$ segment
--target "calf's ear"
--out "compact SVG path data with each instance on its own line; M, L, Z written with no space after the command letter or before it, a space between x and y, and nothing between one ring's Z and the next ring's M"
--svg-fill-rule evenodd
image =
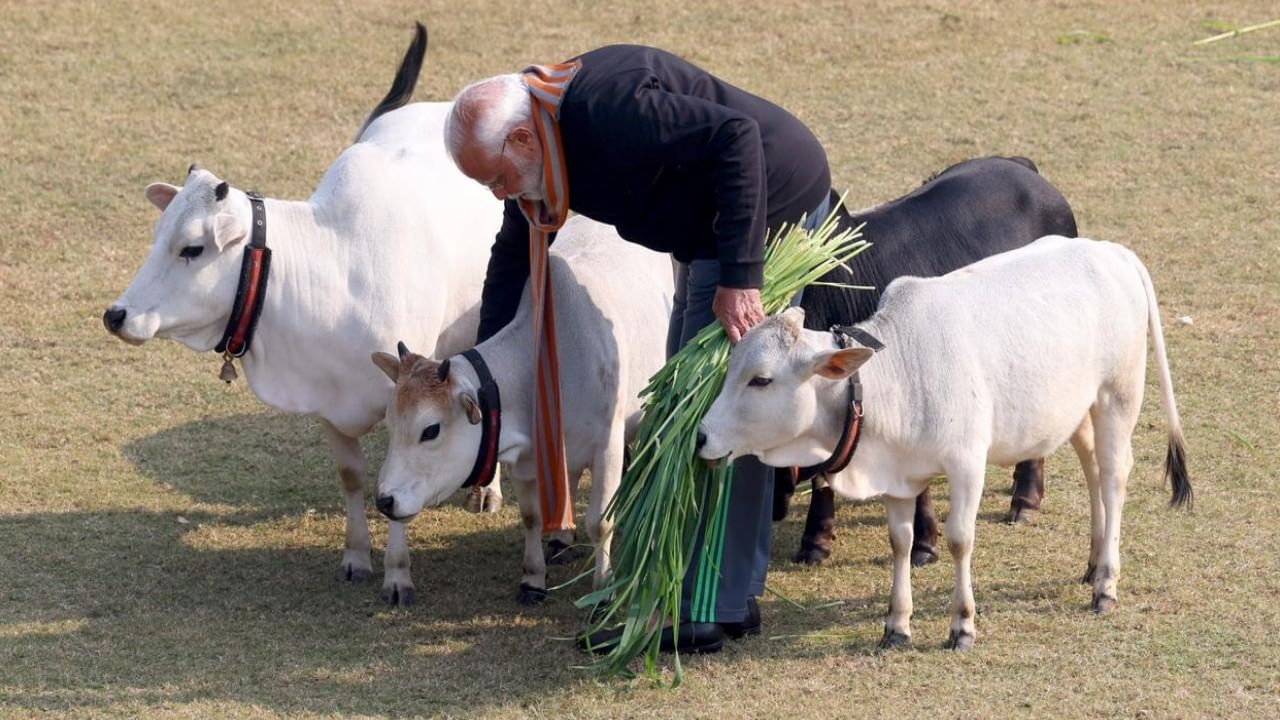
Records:
M470 393L463 393L461 396L461 402L470 423L474 425L480 423L482 419L482 413L477 401Z
M182 188L167 183L157 182L149 185L144 189L144 194L147 199L160 210L164 211Z
M232 213L220 213L214 217L214 239L219 252L230 245L243 240L247 234L245 227Z
M873 351L864 347L852 347L843 349L819 353L815 359L813 367L814 373L828 379L837 380L846 379L874 355Z
M383 352L373 352L371 355L372 362L388 376L393 383L398 381L401 368L400 360L396 356Z

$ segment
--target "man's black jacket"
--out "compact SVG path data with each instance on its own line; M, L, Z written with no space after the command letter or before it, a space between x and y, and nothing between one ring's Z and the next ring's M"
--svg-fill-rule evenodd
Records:
M615 227L624 239L676 256L677 260L719 259L721 287L756 288L762 286L765 232L796 220L819 205L831 188L826 153L808 128L785 110L722 81L673 54L643 46L619 45L600 48L577 57L582 63L561 104L559 119L566 162L571 210ZM514 317L529 270L529 228L515 200L506 201L503 223L494 243L483 290L479 340L487 339Z

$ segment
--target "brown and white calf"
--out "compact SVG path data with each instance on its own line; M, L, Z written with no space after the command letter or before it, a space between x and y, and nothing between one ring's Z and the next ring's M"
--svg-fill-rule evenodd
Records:
M753 329L732 352L724 388L701 424L700 456L710 459L753 454L773 466L811 465L825 460L839 441L856 384L863 394L860 438L848 467L830 478L835 491L854 500L881 498L886 506L893 557L893 589L882 646L904 645L911 637L910 555L914 499L937 475L947 475L952 506L944 531L956 566L948 648L969 649L976 636L970 562L986 464L1010 465L1029 457L1043 457L1069 439L1082 463L1091 501L1091 543L1085 580L1093 585L1093 608L1102 614L1114 608L1120 566L1119 543L1122 507L1133 460L1131 440L1139 415L1145 384L1148 331L1152 337L1170 432L1166 472L1172 479L1172 506L1189 502L1193 495L1184 462L1183 442L1154 291L1147 270L1131 251L1112 243L1048 236L1025 247L996 255L937 278L901 278L888 285L876 314L845 335L803 329L804 311L793 308ZM873 352L868 336L880 339L885 349Z
M566 458L571 479L590 469L592 482L587 521L596 556L594 579L598 588L608 573L611 526L602 515L622 479L625 447L638 428L642 408L639 395L651 376L665 363L665 342L673 296L673 272L669 258L621 239L614 228L577 215L560 230L550 253L550 281L554 289ZM377 505L392 521L407 522L425 507L441 504L470 477L484 448L485 417L481 377L468 351L439 363L403 350L399 356L375 352L372 359L395 383L395 392L386 409L389 440L388 454L380 472ZM535 384L531 304L527 287L516 316L505 328L475 348L498 390L501 422L495 449L517 491L525 535L524 570L518 601L533 605L546 597L546 561L542 548L542 522L533 449Z

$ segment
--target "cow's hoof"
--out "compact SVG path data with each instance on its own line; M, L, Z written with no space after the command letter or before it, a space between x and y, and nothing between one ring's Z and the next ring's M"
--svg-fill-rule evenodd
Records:
M1032 523L1038 518L1039 510L1034 508L1024 507L1012 507L1005 518L1005 522L1011 524L1028 524Z
M914 567L922 567L936 562L939 558L936 548L926 547L914 547L911 553L911 565Z
M804 546L793 556L792 561L798 564L813 566L821 565L824 561L830 557L830 551L817 546Z
M569 545L557 539L553 539L548 542L544 551L544 556L545 562L549 565L564 565L574 563L581 558L582 554L575 546Z
M547 599L548 593L545 588L539 588L526 583L521 583L516 599L517 603L522 606L529 607L536 606L542 603Z
M971 632L952 630L944 648L958 652L966 652L972 650L975 641L975 637Z
M1104 595L1095 595L1092 604L1092 608L1095 613L1099 615L1105 615L1114 610L1117 605L1117 599L1113 597Z
M1096 571L1096 565L1089 563L1087 566L1086 570L1080 581L1083 584L1092 584Z
M411 586L403 586L394 583L383 587L380 596L383 603L391 607L408 608L414 604L415 596L415 589Z
M354 563L344 562L337 573L337 579L341 582L348 582L354 585L359 585L368 581L372 576L372 572L371 568L363 567Z
M886 627L884 634L878 645L878 650L890 650L905 649L910 647L910 636L899 631L896 631Z

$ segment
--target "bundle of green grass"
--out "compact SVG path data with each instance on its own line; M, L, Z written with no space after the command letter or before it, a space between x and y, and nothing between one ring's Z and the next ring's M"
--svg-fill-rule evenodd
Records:
M694 446L698 425L721 388L731 345L718 321L702 330L653 377L643 393L645 410L631 459L618 491L606 512L618 529L613 545L613 574L606 586L577 600L578 607L593 609L590 633L621 626L621 635L595 666L603 675L633 675L632 662L643 653L646 675L659 680L658 657L662 627L680 625L681 585L692 558L699 516L716 517L721 490L732 472L732 463L723 463L715 470L696 458ZM834 212L814 232L807 232L800 225L782 228L767 246L762 304L769 315L785 309L799 290L813 284L869 246L860 239L860 228L838 231ZM673 684L679 685L682 669L676 656Z

